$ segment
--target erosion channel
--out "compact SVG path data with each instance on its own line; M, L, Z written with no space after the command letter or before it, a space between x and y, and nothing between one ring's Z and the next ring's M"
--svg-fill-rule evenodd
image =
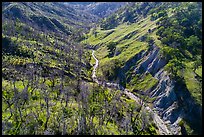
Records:
M151 113L153 119L155 124L156 124L159 130L158 130L160 135L170 135L172 134L170 130L167 127L165 123L156 112L155 112L148 106L146 106L145 102L141 102L143 101L138 97L136 96L128 90L124 88L120 85L115 83L106 82L102 81L99 81L96 76L96 71L99 64L99 62L97 58L95 57L94 52L95 52L93 49L92 54L92 55L95 60L95 64L93 70L92 77L93 81L100 85L105 86L103 87L113 88L119 90L123 93L127 95L127 96L135 101L139 104L143 103L144 105L143 104L144 109Z

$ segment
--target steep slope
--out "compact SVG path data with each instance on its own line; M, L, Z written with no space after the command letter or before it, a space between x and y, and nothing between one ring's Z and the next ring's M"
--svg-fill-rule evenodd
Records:
M86 13L81 13L69 6L62 3L47 3L29 2L13 3L7 2L2 5L2 12L3 18L10 18L17 19L17 18L21 21L25 23L26 22L30 23L34 26L36 27L36 25L40 29L45 29L53 31L59 31L62 33L67 33L70 31L72 31L77 28L88 28L97 18L93 17Z
M196 73L201 65L199 62L201 58L202 45L200 41L201 26L199 25L202 21L201 14L201 3L148 3L142 2L140 3L131 3L114 14L104 19L102 23L97 28L93 28L87 35L87 39L82 42L92 45L96 50L96 56L99 60L99 67L97 75L100 80L116 81L132 91L136 95L142 97L140 98L148 97L148 101L154 109L166 123L166 124L173 134L201 134L201 121L199 121L202 113L201 109L202 81L199 77L195 77ZM189 107L194 109L188 113L186 112ZM180 36L176 33L173 33L179 31L182 36ZM187 45L194 49L191 52ZM182 40L188 43L181 43ZM159 35L165 31L164 35ZM184 24L180 23L183 19ZM194 22L190 22L190 20L194 20ZM178 26L175 22L179 22ZM165 27L165 23L169 28ZM173 29L172 33L167 33L171 31ZM191 57L195 55L195 59ZM192 80L192 84L188 83ZM194 33L188 33L189 31ZM187 27L187 22L189 23Z

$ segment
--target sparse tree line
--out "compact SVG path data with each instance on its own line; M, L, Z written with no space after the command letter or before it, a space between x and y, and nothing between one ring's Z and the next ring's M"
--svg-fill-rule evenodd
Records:
M156 134L155 127L151 122L151 116L146 116L141 107L125 97L118 91L105 89L100 87L94 83L90 83L82 79L82 74L86 69L88 63L86 51L82 46L72 41L72 37L68 38L70 41L65 45L61 44L62 41L54 39L51 44L47 35L44 35L45 40L41 43L45 44L41 46L38 42L35 44L28 43L24 46L30 47L34 46L36 52L41 50L44 45L52 45L54 50L47 53L36 54L32 52L31 56L26 57L32 61L30 62L20 62L18 64L10 64L8 61L22 56L15 53L13 56L3 53L2 71L3 75L2 96L2 128L3 134L11 134L15 135L30 134L69 134L89 134L93 135L100 134ZM55 67L50 66L49 62L51 58L55 58L51 61L55 61L61 66ZM74 38L80 38L80 36L75 35ZM7 36L15 36L12 34L7 34ZM63 36L64 41L68 40ZM5 51L9 53L11 51Z
M27 80L21 80L22 86L21 90L17 86L19 82L14 80L3 86L3 120L2 122L4 134L93 134L91 135L100 134L156 134L154 127L151 123L151 118L142 108L142 107L122 95L120 91L107 90L100 87L93 83L92 85L84 81L80 81L79 86L77 80L72 80L62 75L59 77L55 76L53 72L50 76L44 79L38 76L33 75L35 70L26 72L30 77L27 76Z

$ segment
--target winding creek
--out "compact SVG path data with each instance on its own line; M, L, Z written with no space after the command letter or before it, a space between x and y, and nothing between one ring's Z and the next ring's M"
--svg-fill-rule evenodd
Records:
M94 57L95 63L93 70L92 77L93 81L100 85L105 86L103 87L113 88L119 90L125 94L130 98L134 100L136 102L140 104L143 103L145 107L144 109L151 113L152 115L153 120L156 125L157 125L159 134L162 135L172 135L171 131L168 129L165 123L156 112L153 111L150 107L146 106L144 102L142 102L142 100L138 97L136 96L127 89L123 88L122 86L115 83L114 83L99 81L96 76L96 71L99 64L99 62L97 58L95 57L94 52L95 52L93 49L92 54L93 59Z

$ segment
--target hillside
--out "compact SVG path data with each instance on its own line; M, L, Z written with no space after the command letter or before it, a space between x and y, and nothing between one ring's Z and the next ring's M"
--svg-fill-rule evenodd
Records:
M121 84L138 96L148 96L150 100L148 100L159 113L162 118L170 123L170 129L175 130L175 127L171 127L171 125L179 125L179 121L184 121L184 126L189 134L196 134L196 132L201 132L201 124L198 119L191 119L195 116L201 118L202 94L202 75L198 76L197 72L202 66L201 58L202 54L201 33L201 3L148 3L133 3L121 9L117 12L106 18L102 22L97 28L93 28L87 35L87 39L82 42L92 45L96 50L96 56L99 60L99 67L96 74L101 80L114 81ZM196 109L186 114L186 112L188 107ZM177 131L172 131L178 134L178 127ZM181 101L183 105L178 105ZM189 126L193 129L188 130ZM193 25L195 27L188 28ZM164 102L168 102L166 106ZM94 63L92 59L91 63Z
M2 2L2 135L9 135L197 135L202 133L202 83L202 2L197 2Z
M66 106L72 104L65 98L69 96L72 103L78 93L76 89L80 90L78 85L81 80L91 81L88 75L88 71L90 67L87 53L78 42L81 37L80 31L76 27L83 29L88 27L86 23L90 24L89 20L88 20L79 16L86 16L81 14L77 16L77 12L70 8L64 6L60 3L32 3L3 3L2 13L2 101L3 99L2 108L2 133L12 135L21 134L51 134L49 131L51 127L56 134L61 131L55 127L57 115L62 116L62 110L66 110L62 105L66 104ZM75 24L80 21L85 24Z
M17 3L19 2L13 3L7 2L2 5L2 10L3 16L4 18L8 18L13 17L11 18L17 19L17 18L24 23L30 23L34 26L40 27L38 28L40 29L44 29L54 31L59 31L64 33L68 33L68 32L76 29L77 28L86 28L90 27L91 23L98 19L92 15L85 13L82 14L68 5L66 5L62 3L49 3L27 2Z
M85 12L96 16L100 18L103 18L108 16L127 4L127 2L66 2L66 5L70 5L75 7L74 8L83 12Z

